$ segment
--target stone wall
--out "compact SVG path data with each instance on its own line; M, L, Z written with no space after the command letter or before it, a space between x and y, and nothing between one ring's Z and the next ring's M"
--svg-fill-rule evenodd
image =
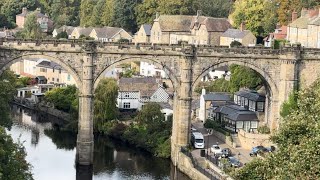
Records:
M273 145L274 145L270 140L270 135L268 134L258 134L245 132L244 130L240 130L238 133L238 138L241 143L242 148L250 150L255 146L262 145L267 147Z
M179 169L181 171L190 177L190 179L195 180L208 180L210 179L196 169L194 168L190 158L181 152L179 152L177 158L177 166Z

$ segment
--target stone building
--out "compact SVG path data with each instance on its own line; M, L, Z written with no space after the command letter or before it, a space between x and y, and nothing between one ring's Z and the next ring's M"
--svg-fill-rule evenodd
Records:
M137 31L135 35L134 36L134 43L150 43L151 30L152 26L148 24L142 24L138 32Z
M221 34L231 27L231 26L227 19L223 18L217 18L202 16L200 11L198 11L196 16L180 15L157 15L152 26L150 39L151 43L174 44L185 43L201 45L219 45L220 38Z
M67 33L68 37L68 39L72 37L71 36L72 33L75 28L76 27L70 26L65 26L65 25L59 28L55 29L54 29L52 33L53 37L55 37L60 33L65 31Z
M256 38L251 31L245 29L243 24L241 24L241 28L239 29L229 29L222 34L220 38L220 45L223 46L230 46L230 45L233 41L237 41L241 43L244 46L255 46L256 44Z
M318 17L319 13L319 9L304 9L301 11L301 15L298 19L296 11L292 13L292 22L288 25L287 32L287 40L292 44L299 43L302 45L300 46L309 47L320 47L319 40L320 42L320 30L318 29L319 25L319 19Z
M75 27L72 32L70 36L70 39L79 39L81 35L86 36L84 37L89 37L89 36L93 29L92 27Z
M165 103L169 102L169 97L170 99L169 93L167 93L165 89L161 86L161 82L158 82L157 78L151 77L139 77L135 78L121 78L119 81L119 91L117 100L117 104L119 109L127 109L140 110L143 106L146 103L150 102Z
M115 27L103 27L101 28L93 28L89 35L90 37L102 42L117 42L121 39L125 39L129 41L133 40L132 39L132 36L127 32L124 29Z
M40 8L37 8L34 12L37 18L37 22L39 23L40 27L43 32L50 32L51 29L52 31L53 25L53 21L49 18L47 14L42 14ZM25 7L24 7L21 14L16 15L16 23L19 29L20 28L24 28L25 21L26 21L28 13L29 14L33 12L29 12L27 8Z
M284 26L283 24L283 26L276 28L274 32L273 33L269 33L269 35L268 36L264 38L264 46L267 47L272 47L274 43L275 40L285 40L287 36L287 26Z

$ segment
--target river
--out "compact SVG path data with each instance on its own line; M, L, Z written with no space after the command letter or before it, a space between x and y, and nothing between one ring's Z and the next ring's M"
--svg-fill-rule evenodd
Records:
M168 179L181 180L189 180L189 178L174 168L169 160L154 157L147 153L137 149L130 147L118 141L110 139L106 137L95 137L94 148L94 162L92 168L84 167L77 167L75 163L76 149L76 134L60 131L58 127L64 122L54 117L46 115L40 115L29 110L13 106L12 111L13 126L8 132L14 140L22 142L27 152L27 161L33 166L32 170L33 176L35 180L70 180L74 179L79 180L151 180L164 180Z

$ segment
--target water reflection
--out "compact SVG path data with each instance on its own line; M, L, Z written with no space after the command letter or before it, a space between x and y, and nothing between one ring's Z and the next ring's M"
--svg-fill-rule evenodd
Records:
M170 167L170 160L156 158L147 153L137 149L133 149L118 141L101 136L95 136L94 157L94 161L93 166L81 166L75 165L76 145L76 134L60 130L59 126L64 123L55 118L47 115L39 115L31 111L15 107L13 107L12 112L14 123L13 128L8 132L16 141L20 136L20 141L24 142L24 145L28 154L27 159L33 166L33 173L36 180L40 180L44 179L49 180L68 180L72 179L83 180L110 180L136 179L143 180L147 180L154 179L158 180L169 179L179 179L183 180L188 178L172 167Z

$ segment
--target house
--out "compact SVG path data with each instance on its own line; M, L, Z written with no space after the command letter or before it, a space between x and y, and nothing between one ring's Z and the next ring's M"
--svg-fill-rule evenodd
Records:
M58 84L63 83L61 84L72 85L76 85L76 83L73 77L67 72L58 64L44 59L38 62L38 63L35 67L36 71L35 74L38 76L42 76L46 78L47 79L47 83Z
M250 111L243 107L236 105L223 105L225 106L218 107L215 111L216 115L214 116L216 117L215 121L216 121L223 125L223 127L233 132L238 132L239 129L243 129L244 131L249 132L255 131L257 130L259 121L257 116L254 112Z
M79 39L81 35L86 37L90 37L89 36L93 29L92 27L75 27L72 32L70 36L70 39Z
M245 89L234 93L234 103L248 110L256 112L264 112L265 110L265 102L266 98L265 96L260 94L256 91Z
M312 9L306 10L308 9L302 9L301 14L301 15L298 19L296 12L292 12L292 22L288 25L287 30L287 40L292 44L300 43L302 45L300 46L309 47L317 47L319 43L318 43L320 39L319 34L320 31L315 27L318 27L318 21L319 9Z
M212 81L217 79L224 78L227 80L229 80L231 75L231 71L230 73L228 66L221 66L221 67L214 69L213 69L206 75L202 77L201 81L205 81L204 82L208 81Z
M53 21L49 18L47 14L42 14L40 8L37 8L34 12L37 18L37 22L39 23L40 27L43 32L50 32L51 29L52 31L53 25ZM33 12L29 12L27 8L25 7L24 7L21 14L16 15L16 23L19 29L20 28L24 28L25 21L26 21L28 13L29 14Z
M196 16L182 15L161 15L157 14L151 29L151 33L150 40L151 43L170 44L178 44L183 42L191 44L215 45L219 45L220 35L224 32L229 28L231 28L231 26L227 19L223 18L217 18L202 16L200 11L198 11Z
M40 91L39 87L35 86L31 86L33 87L28 87L18 88L17 91L17 97L22 98L30 98L32 94L36 93L40 93Z
M161 109L161 111L164 115L166 121L171 117L172 119L173 114L173 110L172 106L168 103L160 102L162 103L157 103L160 105Z
M206 89L202 89L202 93L200 97L200 103L199 116L199 120L205 122L208 118L213 120L215 115L214 110L217 108L221 106L226 104L231 101L231 96L229 93L217 92L206 93Z
M159 68L153 64L146 62L140 62L140 75L143 76L149 77L147 76L155 77L168 78L167 73L166 75L165 71L160 68Z
M159 82L153 77L137 77L133 78L121 78L119 81L119 91L117 101L117 105L119 109L129 109L140 110L145 103L152 102L156 102L160 103L163 102L165 103L169 101L169 94L165 91L161 85L161 82Z
M264 46L267 47L272 47L274 43L274 40L285 40L287 36L287 26L282 25L281 27L274 29L276 30L272 33L268 33L270 34L265 38L264 39Z
M240 29L229 29L222 34L220 38L220 45L223 46L230 46L233 41L237 41L239 42L244 46L255 46L256 42L256 38L251 31L247 30L244 29L244 25L242 24Z
M134 42L137 43L150 43L151 30L152 26L148 24L142 24L138 32L137 31L135 35L134 36Z
M129 41L133 40L132 39L132 36L127 32L124 29L115 27L104 27L100 28L93 28L91 32L88 35L96 40L103 42L117 42L121 39L126 39Z
M55 37L60 33L65 31L67 33L68 37L68 39L71 38L71 35L73 31L75 28L76 27L69 26L65 26L65 25L57 29L54 29L52 33L53 37Z

